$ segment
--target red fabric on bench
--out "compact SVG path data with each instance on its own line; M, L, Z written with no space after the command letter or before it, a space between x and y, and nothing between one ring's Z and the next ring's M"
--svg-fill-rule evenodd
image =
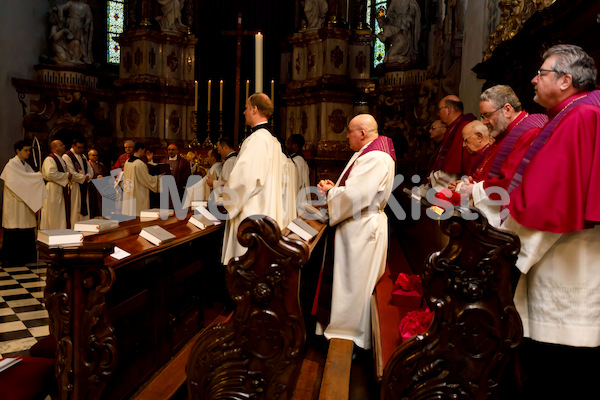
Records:
M54 359L31 357L22 357L22 360L17 364L0 373L0 400L43 400L48 394L56 392L56 382L54 376Z

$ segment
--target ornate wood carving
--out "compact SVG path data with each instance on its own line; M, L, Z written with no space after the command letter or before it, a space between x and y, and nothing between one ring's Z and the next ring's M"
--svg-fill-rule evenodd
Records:
M449 243L444 249L431 255L427 263L423 277L425 297L430 309L435 310L435 316L431 326L425 334L416 336L399 346L385 368L381 391L381 399L422 399L431 398L492 399L497 397L497 388L503 370L513 350L522 340L522 324L513 303L510 282L510 269L514 266L520 246L518 237L490 226L486 218L475 207L465 214L455 213L450 219L441 222L441 229L449 238ZM469 214L478 217L474 220L467 220Z
M299 281L299 268L308 260L309 250L304 243L283 237L275 221L268 217L261 219L246 218L238 229L238 240L249 250L241 257L232 259L227 268L227 287L232 298L236 303L236 310L227 322L205 330L191 352L187 366L188 392L192 399L287 399L291 397L300 368L305 340L305 326L298 299Z
M332 50L331 51L330 58L335 67L338 68L341 66L344 61L344 53L339 46L337 46Z
M113 250L114 245L101 243L74 249L51 249L40 244L40 253L52 261L48 269L44 300L49 313L49 331L58 341L56 368L55 372L59 383L59 399L98 399L116 367L117 360L116 339L109 321L106 306L105 295L111 287L115 278L113 269L105 266L103 261Z

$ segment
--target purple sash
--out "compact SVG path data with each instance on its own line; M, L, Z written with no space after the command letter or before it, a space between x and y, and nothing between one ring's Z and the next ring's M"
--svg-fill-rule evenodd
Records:
M70 211L71 207L70 198L70 193L68 184L62 187L64 203L65 210L66 216L67 228L71 228L70 219ZM59 172L65 173L62 163L54 153L50 153L48 157L50 157L56 162L57 168Z
M396 157L394 148L392 140L388 137L384 136L380 136L371 142L358 157L354 160L352 164L346 171L340 180L338 187L339 186L345 186L345 183L351 171L356 160L366 154L372 151L381 151L391 156L394 161L396 161Z
M79 183L80 187L80 200L81 198L80 207L80 213L83 217L88 215L87 206L87 202L88 182ZM87 161L86 157L82 154L81 157L84 162L84 166L82 167L79 162L75 155L69 150L66 153L72 161L77 172L82 173L87 175L90 171L87 170Z
M496 155L491 168L488 174L488 178L498 178L500 174L500 169L503 163L509 155L518 139L527 131L533 128L541 128L548 122L548 117L544 114L531 114L524 117L522 121L517 126L513 128L502 142L501 146Z
M556 126L569 111L578 106L587 104L591 105L600 106L600 91L596 90L587 94L581 94L582 97L577 98L570 103L564 108L552 119L545 126L533 142L520 164L509 186L508 191L509 193L521 184L524 171L531 160L535 155L544 145L552 134Z

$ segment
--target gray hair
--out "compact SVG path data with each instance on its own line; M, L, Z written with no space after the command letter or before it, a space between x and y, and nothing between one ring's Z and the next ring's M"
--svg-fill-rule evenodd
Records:
M553 68L556 73L560 75L569 74L572 76L572 86L577 89L586 90L593 90L595 86L597 71L593 58L588 55L580 46L563 44L554 46L546 51L543 56L543 61L552 56L555 56Z
M496 85L485 90L480 96L480 102L489 101L497 108L501 107L508 103L510 104L515 111L520 112L522 109L521 103L519 99L511 87L506 85Z

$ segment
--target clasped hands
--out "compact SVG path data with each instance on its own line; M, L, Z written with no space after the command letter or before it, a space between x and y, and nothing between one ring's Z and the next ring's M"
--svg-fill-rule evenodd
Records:
M321 197L321 195L326 196L328 191L329 190L336 185L330 180L328 179L324 180L322 180L318 183L317 188L319 191L319 197Z

